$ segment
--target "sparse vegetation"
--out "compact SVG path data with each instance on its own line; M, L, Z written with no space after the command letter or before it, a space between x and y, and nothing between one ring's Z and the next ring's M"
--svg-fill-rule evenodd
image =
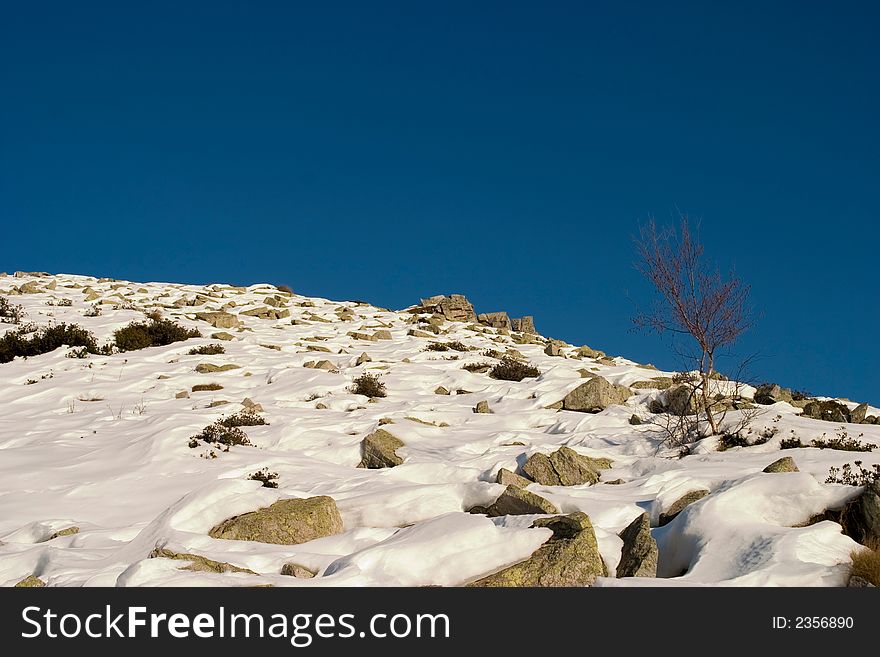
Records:
M19 325L24 315L24 311L21 305L11 304L6 297L0 297L0 322Z
M364 395L371 398L380 397L387 397L386 385L381 381L379 376L369 373L365 373L354 379L352 384L348 390L354 394Z
M477 362L475 363L467 363L462 366L462 369L472 373L482 373L487 372L495 366L493 364L486 362Z
M494 379L519 382L526 378L532 378L540 376L540 371L529 363L524 363L506 355L499 364L494 365L489 372L489 376Z
M188 329L168 319L162 319L153 313L146 322L134 322L114 332L114 341L117 348L121 351L132 351L155 346L163 346L196 337L202 337L198 329Z
M278 488L277 480L279 477L278 473L269 471L267 467L260 470L249 475L247 479L262 482L262 487L273 488Z
M874 464L871 469L865 469L862 465L863 461L854 461L855 469L848 463L843 464L840 468L833 466L829 468L829 474L824 483L835 483L856 486L867 486L872 484L876 481L880 480L880 464Z
M191 390L192 392L213 391L217 391L223 389L222 385L215 383L210 383L206 384L197 384L192 386Z
M867 546L853 551L851 555L852 561L852 567L851 576L863 579L875 586L880 586L880 542L876 541L870 541Z
M795 436L782 439L780 443L780 449L784 450L787 449L793 449L807 447L802 442L799 437Z
M823 433L823 438L811 440L811 446L815 448L824 449L833 449L845 451L864 452L871 452L877 445L862 442L856 438L850 437L845 427L841 427L834 438L826 439ZM865 434L859 434L860 439Z
M188 355L216 355L225 353L225 346L218 344L210 344L193 348L188 351Z
M464 352L469 351L469 347L459 341L444 342L446 343L438 342L429 343L425 348L426 351L434 351L441 352L450 351Z
M264 418L254 411L249 410L245 410L220 419L218 423L225 427L229 428L247 426L260 426L269 424Z
M219 421L205 427L202 431L191 438L188 444L192 448L199 446L199 441L225 447L223 451L229 451L230 446L247 446L251 444L246 433L240 428L236 426L225 426Z
M101 306L98 304L94 304L84 312L84 316L89 317L96 317L101 316L102 312Z
M0 337L0 363L6 363L11 361L16 357L30 357L51 352L62 346L77 347L85 348L88 353L98 353L99 349L93 334L77 325L63 323L34 330L31 326L23 326L18 329L10 331Z

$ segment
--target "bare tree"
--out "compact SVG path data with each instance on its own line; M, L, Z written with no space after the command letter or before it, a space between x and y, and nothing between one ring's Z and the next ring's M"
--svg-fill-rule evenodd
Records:
M639 313L633 320L637 327L663 334L669 333L689 336L696 348L692 353L695 371L690 389L696 405L704 414L711 436L719 433L719 419L713 407L716 402L712 390L712 381L717 378L716 358L721 350L732 345L752 324L749 302L750 287L732 273L727 277L722 276L719 269L704 258L704 249L697 234L692 231L687 216L682 214L678 230L672 227L659 230L653 218L640 228L640 235L635 241L638 257L637 268L654 287L657 297L649 312Z

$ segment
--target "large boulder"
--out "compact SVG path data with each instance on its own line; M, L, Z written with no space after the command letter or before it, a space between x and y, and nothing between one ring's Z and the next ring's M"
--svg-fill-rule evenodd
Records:
M598 483L600 476L600 470L611 468L611 460L604 458L596 459L579 454L567 446L563 446L548 456L542 453L536 453L528 458L522 468L525 475L540 484L550 486L567 486Z
M282 499L268 507L227 519L210 530L209 534L212 538L231 540L254 541L273 544L294 545L343 532L343 521L334 499L325 495L301 499Z
M511 329L511 322L506 312L500 311L501 312L482 313L477 316L477 320L481 324L495 328Z
M599 412L613 405L624 404L632 394L631 390L627 387L611 383L601 376L594 376L567 394L562 401L564 410L593 413Z
M537 333L534 322L534 316L524 316L521 318L512 318L510 321L512 331L530 334L534 334Z
M851 414L849 408L845 405L839 402L832 400L828 400L822 401L814 400L807 403L804 407L802 416L820 420L838 423L848 423L851 419Z
M434 312L442 315L446 320L462 322L474 322L478 319L472 305L465 296L458 294L453 294L448 296L440 295L421 300L422 307L428 312Z
M701 499L710 493L704 489L699 489L688 492L677 500L665 511L659 515L659 526L664 526L670 522L683 511L685 507Z
M239 326L240 322L236 315L222 311L215 312L200 312L195 315L196 319L207 322L213 327L222 329L235 328Z
M638 517L626 528L619 535L624 543L621 555L621 559L617 567L617 577L656 577L659 553L657 544L651 533L649 518L647 513L643 513Z
M864 423L867 417L868 405L867 403L863 403L858 405L851 411L850 416L851 422L856 423Z
M880 540L880 480L876 480L868 486L860 496L846 505L843 510L840 521L844 533L863 545L873 544Z
M666 389L664 407L671 415L680 416L696 415L702 406L698 391L691 385L685 384L678 384Z
M581 587L593 585L597 577L607 576L608 572L598 548L596 537L588 516L581 512L536 520L532 526L549 528L553 533L550 539L527 559L471 583L471 587Z
M759 404L766 405L774 404L780 402L785 402L790 403L793 401L792 390L785 388L781 388L779 385L767 383L762 385L757 388L754 397L754 401Z
M487 515L494 517L507 515L552 514L559 513L559 509L551 502L536 494L515 485L508 485L504 492L498 498L487 510Z
M372 469L377 469L396 466L403 463L403 458L396 454L396 450L404 446L403 441L384 429L379 428L364 438L361 444L362 452L362 459L358 467Z
M500 468L496 476L496 483L498 483L506 486L513 485L522 488L524 488L533 483L532 481L515 473L512 471L505 468Z

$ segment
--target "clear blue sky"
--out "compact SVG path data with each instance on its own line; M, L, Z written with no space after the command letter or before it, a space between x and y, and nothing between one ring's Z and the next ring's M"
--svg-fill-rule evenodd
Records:
M878 291L880 157L877 12L874 2L708 2L90 2L6 2L0 28L0 270L33 269L142 280L289 284L300 293L403 307L433 293L464 292L480 310L533 314L542 333L667 367L677 364L666 343L630 331L634 300L648 300L649 290L634 271L631 235L649 214L668 221L678 208L702 219L704 241L723 266L733 265L754 288L753 301L764 316L740 347L765 356L752 370L759 379L880 404L880 295Z

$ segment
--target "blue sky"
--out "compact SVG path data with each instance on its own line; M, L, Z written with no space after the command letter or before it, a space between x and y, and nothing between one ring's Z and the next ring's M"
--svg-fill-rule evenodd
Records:
M650 215L667 222L681 210L701 219L706 249L726 268L732 265L753 288L753 302L763 317L737 348L743 353L761 352L752 376L812 391L880 403L878 329L878 183L880 176L877 10L871 3L523 2L207 2L85 3L17 3L5 7L0 31L0 270L35 269L141 280L288 284L300 293L403 307L433 293L463 292L482 310L534 315L541 333L666 367L677 366L668 343L630 330L635 302L647 302L651 293L634 269L631 237Z

